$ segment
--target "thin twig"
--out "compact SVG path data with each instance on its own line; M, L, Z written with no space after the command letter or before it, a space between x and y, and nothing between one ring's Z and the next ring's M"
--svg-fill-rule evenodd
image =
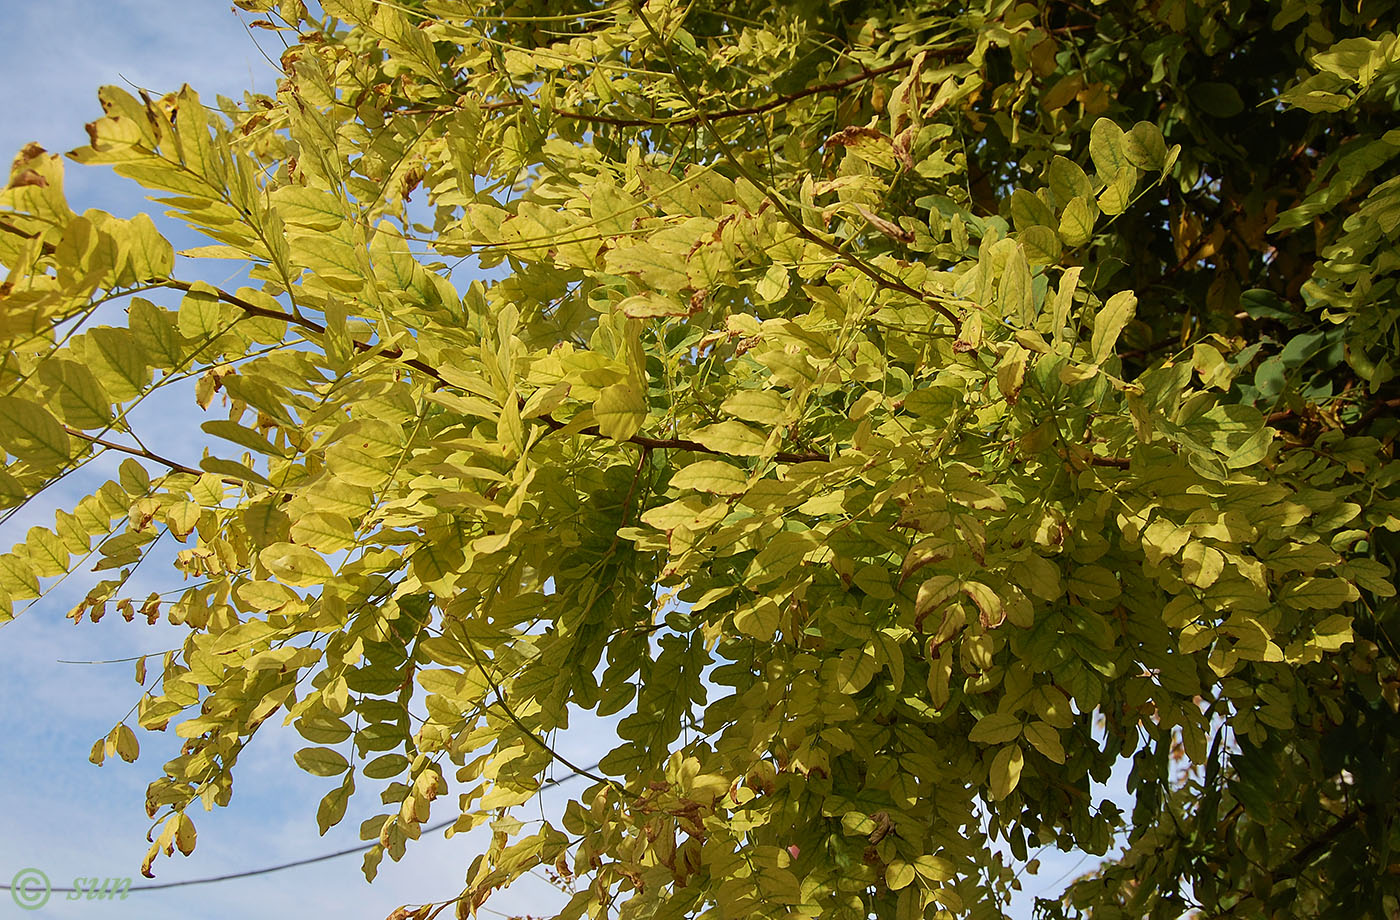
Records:
M765 102L747 106L727 108L712 112L705 112L698 109L690 115L671 118L625 118L568 110L555 110L551 114L563 119L623 127L692 126L710 121L762 114L811 96L837 91L878 76L908 69L914 61L910 58L879 67L868 69L863 68L860 74L834 81L809 87L803 90L778 96ZM532 99L514 99L488 103L482 106L483 111L496 111L528 105L539 109L539 103ZM971 45L960 45L929 52L938 55L954 56L967 53ZM409 108L401 111L411 114L423 114L440 110L431 108Z
M96 436L88 434L80 430L64 425L64 430L70 435L108 449L114 450L153 461L161 464L177 472L187 473L196 476L202 475L201 471L169 459L143 448L132 447L118 443Z
M259 306L220 289L210 288L218 299L252 315L284 321L320 335L326 334L326 327L308 318ZM384 347L352 339L352 347L359 352L374 352L391 359L401 359L403 363L425 374L446 386L451 386L435 367L419 359L405 358L402 350L393 346ZM654 438L637 434L625 440L645 448L683 450L719 456L729 456L695 441L682 438ZM830 460L826 454L781 452L774 456L777 461L787 463L820 462ZM539 420L556 431L567 427L566 423L547 415L539 415ZM192 284L171 279L161 282L165 286L188 292L193 288ZM576 431L592 437L605 437L595 425Z
M715 128L709 116L705 114L693 89L682 79L669 46L639 7L636 14L666 57L678 89L694 109L701 114L701 121L709 130L722 155L740 175L758 189L802 238L833 254L840 260L875 282L877 286L899 291L932 308L946 318L956 331L961 331L961 321L951 310L896 277L888 275L836 244L814 233L775 191L761 182L741 163L730 145Z

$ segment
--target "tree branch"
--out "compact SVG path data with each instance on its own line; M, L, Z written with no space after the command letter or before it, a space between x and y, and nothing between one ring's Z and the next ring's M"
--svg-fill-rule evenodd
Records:
M202 475L202 471L168 459L143 448L132 447L118 443L96 436L88 434L80 430L64 425L64 429L69 435L100 446L104 448L114 450L153 461L163 465L174 471L198 476Z
M1396 398L1374 402L1355 422L1345 427L1347 435L1354 435L1363 431L1368 424L1389 411L1400 408L1400 398Z
M951 310L896 277L888 275L834 243L813 232L776 192L761 182L741 163L730 145L713 126L711 118L706 114L701 114L701 123L711 130L713 139L724 157L739 174L757 188L802 238L831 253L844 263L871 279L877 286L899 291L931 307L949 321L955 331L961 331L961 321ZM704 112L694 91L681 77L668 44L639 7L634 11L667 59L678 89L698 114Z
M1365 813L1359 809L1346 814L1325 831L1298 848L1290 857L1271 870L1272 875L1294 876L1306 869L1325 848L1358 823Z
M762 114L811 96L833 92L882 75L908 69L914 61L910 58L872 69L863 68L861 74L809 87L803 90L777 96L765 102L747 106L726 108L713 112L705 112L698 109L689 115L670 118L625 118L568 110L556 110L551 114L564 119L626 127L692 126L711 121ZM527 100L505 100L486 104L482 108L488 111L497 111L527 105L539 109L539 102ZM965 44L930 52L939 55L963 55L973 47ZM409 113L426 113L440 109L405 109Z
M307 318L259 306L215 287L214 293L217 298L252 315L280 320L320 335L325 334L326 328L321 324ZM352 347L359 352L376 351L387 358L400 360L408 366L425 374L445 386L451 386L435 367L419 359L405 358L402 349L393 346L381 347L352 338ZM689 439L679 438L653 438L636 433L626 441L648 449L675 449L720 456L730 456ZM830 459L826 454L780 452L773 458L783 463L824 462ZM566 423L547 415L537 416L538 420L556 431L567 427ZM165 286L188 292L194 287L190 283L169 279L161 282ZM605 437L595 425L576 432L593 437Z

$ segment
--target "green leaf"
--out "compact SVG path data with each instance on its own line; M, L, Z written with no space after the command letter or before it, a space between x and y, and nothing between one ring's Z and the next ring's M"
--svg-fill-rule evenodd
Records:
M1021 735L1023 726L1019 718L1015 714L996 712L983 717L979 720L968 735L968 739L975 743L990 745L999 745L1013 741Z
M1120 595L1121 589L1118 580L1110 570L1100 565L1088 565L1075 568L1069 578L1069 590L1080 597L1103 601L1110 600Z
M602 390L594 407L594 412L600 431L606 436L623 442L636 434L646 420L648 408L646 398L639 388L630 380L607 386Z
M44 362L40 367L40 378L52 394L56 396L59 409L65 422L74 428L87 429L105 429L112 421L114 416L110 399L87 366L74 361L56 359Z
M1229 83L1213 82L1201 82L1191 85L1189 92L1192 102L1208 115L1221 119L1232 118L1244 111L1244 103L1237 89Z
M1147 122L1137 122L1123 138L1123 152L1128 162L1139 169L1148 170L1159 170L1166 164L1167 150L1164 138L1159 128L1154 124Z
M302 769L316 776L330 776L337 775L349 769L349 764L345 757L333 749L322 747L309 747L298 750L294 755L294 760Z
M1122 169L1130 166L1124 147L1125 136L1123 130L1109 118L1101 117L1096 120L1091 128L1089 146L1090 154L1099 177L1107 182Z
M332 717L314 720L304 717L297 720L295 724L296 729L302 737L317 744L338 744L352 736L352 729L344 719Z
M308 548L290 543L274 543L262 550L258 557L261 564L266 567L270 574L285 584L297 587L305 587L324 583L333 577L332 569L320 555Z
M1101 365L1111 355L1121 332L1135 314L1137 303L1137 296L1132 291L1120 291L1109 298L1095 316L1091 344L1091 350L1094 362Z
M672 477L670 484L672 488L684 491L691 490L723 495L740 495L748 490L748 475L741 469L726 462L714 460L702 460L693 462L682 468Z
M990 769L989 781L993 800L999 801L1011 793L1018 785L1024 763L1024 755L1021 748L1017 743L1002 748L993 759Z
M1013 576L1018 584L1037 597L1049 601L1057 600L1065 592L1059 568L1044 557L1033 554L1023 560L1013 564Z
M408 769L410 762L408 758L399 754L385 754L369 762L363 767L362 772L366 777L376 779L386 779L400 775Z
M68 462L71 449L68 435L50 413L31 401L15 396L0 397L0 442L10 454L40 466L60 467Z
M889 890L896 891L905 888L913 882L916 876L915 866L898 858L887 866L885 872L885 884Z
M347 774L346 779L342 785L327 793L321 800L317 810L317 821L320 834L324 836L329 829L337 825L344 818L349 800L354 791L353 774Z
M1082 168L1075 162L1057 154L1052 158L1049 170L1049 182L1052 194L1061 208L1076 198L1088 199L1094 197L1092 184Z
M1285 605L1297 609L1334 609L1359 598L1359 592L1351 583L1339 578L1319 576L1306 578L1287 585L1279 592L1279 598Z
M1024 736L1034 748L1054 763L1065 764L1066 755L1062 745L1058 731L1051 725L1043 721L1034 721L1025 725Z
M738 421L725 421L698 429L690 437L708 449L731 456L760 456L767 442L767 436Z
M1086 244L1093 238L1093 228L1096 217L1097 206L1089 196L1078 196L1070 200L1061 216L1058 228L1059 234L1065 245L1075 249Z

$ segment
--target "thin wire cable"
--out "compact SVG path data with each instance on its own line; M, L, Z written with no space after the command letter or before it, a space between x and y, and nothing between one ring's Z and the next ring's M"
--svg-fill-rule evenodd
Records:
M205 878L130 887L124 893L132 893L140 891L150 891L213 883L257 876L322 862L366 851L377 844L363 844L333 852L267 867ZM584 776L584 772L571 772L562 777L545 781L540 788L550 788ZM457 819L453 818L425 828L423 833L431 833L453 824ZM89 890L67 887L48 887L50 893L63 893L84 892ZM11 884L0 884L0 890L11 890ZM600 762L584 769L590 772L600 766Z

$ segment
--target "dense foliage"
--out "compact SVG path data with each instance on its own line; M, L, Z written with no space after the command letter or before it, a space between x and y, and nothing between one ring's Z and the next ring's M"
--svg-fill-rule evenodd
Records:
M71 617L96 620L107 608L189 627L183 647L140 669L139 726L187 739L147 797L160 830L149 855L193 847L192 809L229 802L237 757L268 718L285 719L308 740L298 765L337 780L317 814L323 830L341 820L357 784L390 806L362 825L371 877L383 853L399 860L431 814L494 830L459 899L414 913L468 915L521 874L543 864L574 885L564 918L1000 916L1016 867L1045 845L1117 854L1041 909L1047 917L1396 916L1400 613L1394 600L1400 468L1392 459L1400 392L1400 201L1396 5L1390 0L967 0L730 3L404 0L239 0L287 41L277 95L201 101L189 87L162 97L106 87L79 164L110 164L211 241L185 255L251 266L236 291L190 280L151 220L69 210L59 158L31 145L16 160L0 202L2 503L17 510L101 451L129 452L121 474L0 557L6 611L79 566L107 572ZM147 448L125 418L152 390L190 380L218 448L200 458ZM579 711L622 715L616 749L589 771L551 748ZM168 532L188 586L170 603L125 593L132 567ZM529 822L545 777L574 768L589 780L558 822ZM1131 758L1131 812L1099 798L1112 767ZM135 757L136 734L120 724L92 753Z

